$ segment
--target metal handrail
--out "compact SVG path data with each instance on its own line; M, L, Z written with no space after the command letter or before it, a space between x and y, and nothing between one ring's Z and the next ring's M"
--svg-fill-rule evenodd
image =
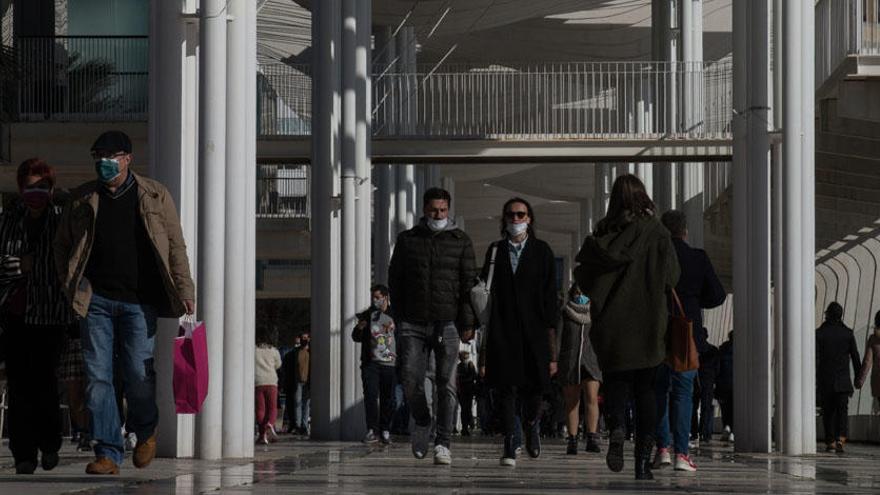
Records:
M302 166L264 165L258 165L256 198L257 204L257 218L266 219L306 219L310 217L309 187L310 182L308 168Z
M147 115L148 88L149 40L147 36L28 36L14 38L18 74L16 118L23 121L70 121L145 120Z
M825 81L834 74L847 57L854 55L873 55L880 56L880 0L818 0L815 5L816 57L815 73L817 87L821 86Z
M730 60L701 63L667 62L594 62L553 64L463 65L436 67L425 65L417 66L415 72L403 72L401 67L375 66L373 78L373 133L378 136L433 138L482 138L505 139L721 138L729 137L732 99L732 66ZM311 106L311 81L309 67L273 64L260 67L259 119L261 135L307 135L310 128Z

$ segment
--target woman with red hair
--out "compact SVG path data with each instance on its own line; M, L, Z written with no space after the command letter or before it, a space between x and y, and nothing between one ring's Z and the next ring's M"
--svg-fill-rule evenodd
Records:
M17 179L21 201L0 215L0 322L3 332L9 393L9 442L18 474L32 474L37 466L38 451L42 453L41 463L44 470L51 470L59 463L58 454L61 444L61 416L59 407L56 369L66 329L72 319L58 280L54 262L52 245L61 212L52 202L55 180L54 169L39 158L25 160L18 168Z

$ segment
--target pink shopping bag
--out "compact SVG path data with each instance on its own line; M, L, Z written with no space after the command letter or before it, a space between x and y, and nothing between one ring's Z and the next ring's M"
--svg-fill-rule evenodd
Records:
M199 413L208 391L208 360L205 323L192 320L184 320L180 326L180 332L174 343L174 359L173 388L177 414L192 414Z

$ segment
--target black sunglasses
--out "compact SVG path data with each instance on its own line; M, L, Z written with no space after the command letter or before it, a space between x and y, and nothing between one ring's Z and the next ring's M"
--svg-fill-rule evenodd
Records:
M527 216L527 212L519 211L507 211L504 215L506 219L511 219L515 218L519 219L523 219Z

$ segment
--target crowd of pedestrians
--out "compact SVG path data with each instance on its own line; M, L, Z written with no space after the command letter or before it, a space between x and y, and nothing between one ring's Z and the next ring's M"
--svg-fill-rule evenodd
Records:
M582 242L571 287L558 287L556 258L549 244L539 237L537 217L528 199L513 197L501 206L498 240L489 244L478 271L471 238L449 216L452 198L445 189L431 188L423 196L423 216L416 226L399 234L389 266L388 284L371 287L371 306L358 314L350 338L360 345L367 444L391 444L393 434L407 434L416 459L432 456L434 464L451 465L453 433L500 435L500 465L513 468L524 451L532 459L542 455L542 438L565 435L565 454L587 453L595 456L603 451L601 431L606 431L605 460L610 471L623 471L625 441L633 439L635 479L653 479L653 469L698 470L689 450L694 443L711 441L715 429L715 400L721 407L722 440L734 441L733 331L719 348L709 343L701 311L724 304L726 293L705 251L689 246L686 214L675 210L659 215L640 178L625 174L614 181L606 215ZM80 449L95 453L85 472L92 474L119 474L129 442L134 466L146 468L155 457L158 413L153 352L157 319L195 313L194 288L179 219L170 194L160 183L134 173L132 142L123 132L109 131L98 137L91 149L97 178L73 190L64 202L56 192L54 168L39 159L26 160L16 171L20 201L0 214L0 325L9 391L9 446L20 475L56 467L62 440L59 384L63 384ZM832 302L817 333L817 388L828 452L845 452L849 397L869 379L873 397L880 397L880 311L861 360L853 331L844 325L844 307ZM264 445L277 441L278 406L283 403L286 432L309 435L310 335L297 335L291 349L281 352L275 327L260 330L255 355L255 438ZM670 341L670 317L678 304L691 327L689 338L699 362L682 369ZM489 289L485 312L472 301L472 291L479 280Z

